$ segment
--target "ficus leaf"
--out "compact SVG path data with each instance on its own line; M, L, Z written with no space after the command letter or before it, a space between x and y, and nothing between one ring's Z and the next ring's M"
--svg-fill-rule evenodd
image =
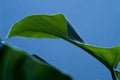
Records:
M29 55L25 52L17 48L15 48L6 44L3 45L1 42L0 45L2 44L3 46L4 47L0 47L0 80L70 80L72 79L68 76L64 74L52 66L42 60L39 59L33 56Z

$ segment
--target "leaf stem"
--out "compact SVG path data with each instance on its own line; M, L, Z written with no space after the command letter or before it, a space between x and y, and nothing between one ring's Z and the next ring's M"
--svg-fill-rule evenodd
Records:
M98 60L103 64L106 66L104 67L106 67L110 70L111 70L111 66L110 68L109 65L104 61L100 58L93 53L95 52L93 52L89 49L85 48L87 47L82 46L83 43L82 42L80 46L78 43L77 43L71 40L67 39L64 39L67 41L73 44L82 49L91 55Z
M116 73L115 74L114 69L111 69L108 65L107 63L106 63L98 57L96 55L92 54L93 52L88 49L84 48L84 47L79 45L75 42L71 40L67 39L64 39L79 47L91 54L91 55L97 59L102 63L110 70L111 74L113 80L117 80Z
M113 80L117 80L116 77L116 75L113 69L110 69L110 70L112 77Z

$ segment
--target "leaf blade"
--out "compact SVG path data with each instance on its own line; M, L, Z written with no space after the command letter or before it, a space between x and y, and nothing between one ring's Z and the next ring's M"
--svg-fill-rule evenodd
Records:
M35 57L29 55L25 52L17 48L15 48L11 46L5 44L0 50L0 64L1 62L0 67L0 80L71 80L71 78L67 75L61 72L52 66L39 59L38 59Z
M54 16L50 15L35 15L29 16L25 18L19 22L14 25L11 30L9 35L6 37L9 38L15 35L16 36L28 37L32 38L30 37L39 38L45 38L43 37L47 38L45 37L52 38L57 38L55 37L60 36L66 35L66 27L65 27L66 25L65 20L63 15L59 14L57 15L52 15ZM58 21L60 20L62 24L61 25ZM57 33L57 35L55 34L53 33ZM56 26L57 25L59 26Z
M56 14L54 15L35 15L29 16L25 18L18 22L14 25L13 26L10 31L7 37L6 37L7 39L11 37L16 36L31 38L58 38L69 39L73 39L81 42L85 42L82 39L76 32L72 27L70 24L65 18L62 14Z

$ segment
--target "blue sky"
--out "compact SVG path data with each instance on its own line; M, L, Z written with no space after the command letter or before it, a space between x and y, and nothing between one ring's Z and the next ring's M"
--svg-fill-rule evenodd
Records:
M65 16L73 26L75 29L84 40L86 43L98 46L105 47L111 47L120 44L120 36L119 38L120 30L120 5L120 0L69 0L0 0L0 36L4 41L4 39L8 32L10 27L16 22L20 20L26 16L33 14L52 14L61 13L65 15ZM74 80L112 80L109 71L99 62L84 51L73 45L63 40L59 39L26 39L15 37L10 39L9 38L8 42L30 53L30 54L34 54L33 53L38 55L59 69L73 77Z

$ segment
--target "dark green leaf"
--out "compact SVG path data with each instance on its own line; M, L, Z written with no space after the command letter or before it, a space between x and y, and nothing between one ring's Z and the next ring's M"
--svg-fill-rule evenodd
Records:
M84 41L82 39L76 32L69 22L67 22L67 34L69 39L77 41L84 43Z
M42 61L43 61L43 62L48 64L45 60L34 54L32 56Z
M0 80L70 80L72 79L68 76L62 73L55 68L48 64L35 57L29 55L25 52L23 51L8 45L4 45L2 49L0 51Z

